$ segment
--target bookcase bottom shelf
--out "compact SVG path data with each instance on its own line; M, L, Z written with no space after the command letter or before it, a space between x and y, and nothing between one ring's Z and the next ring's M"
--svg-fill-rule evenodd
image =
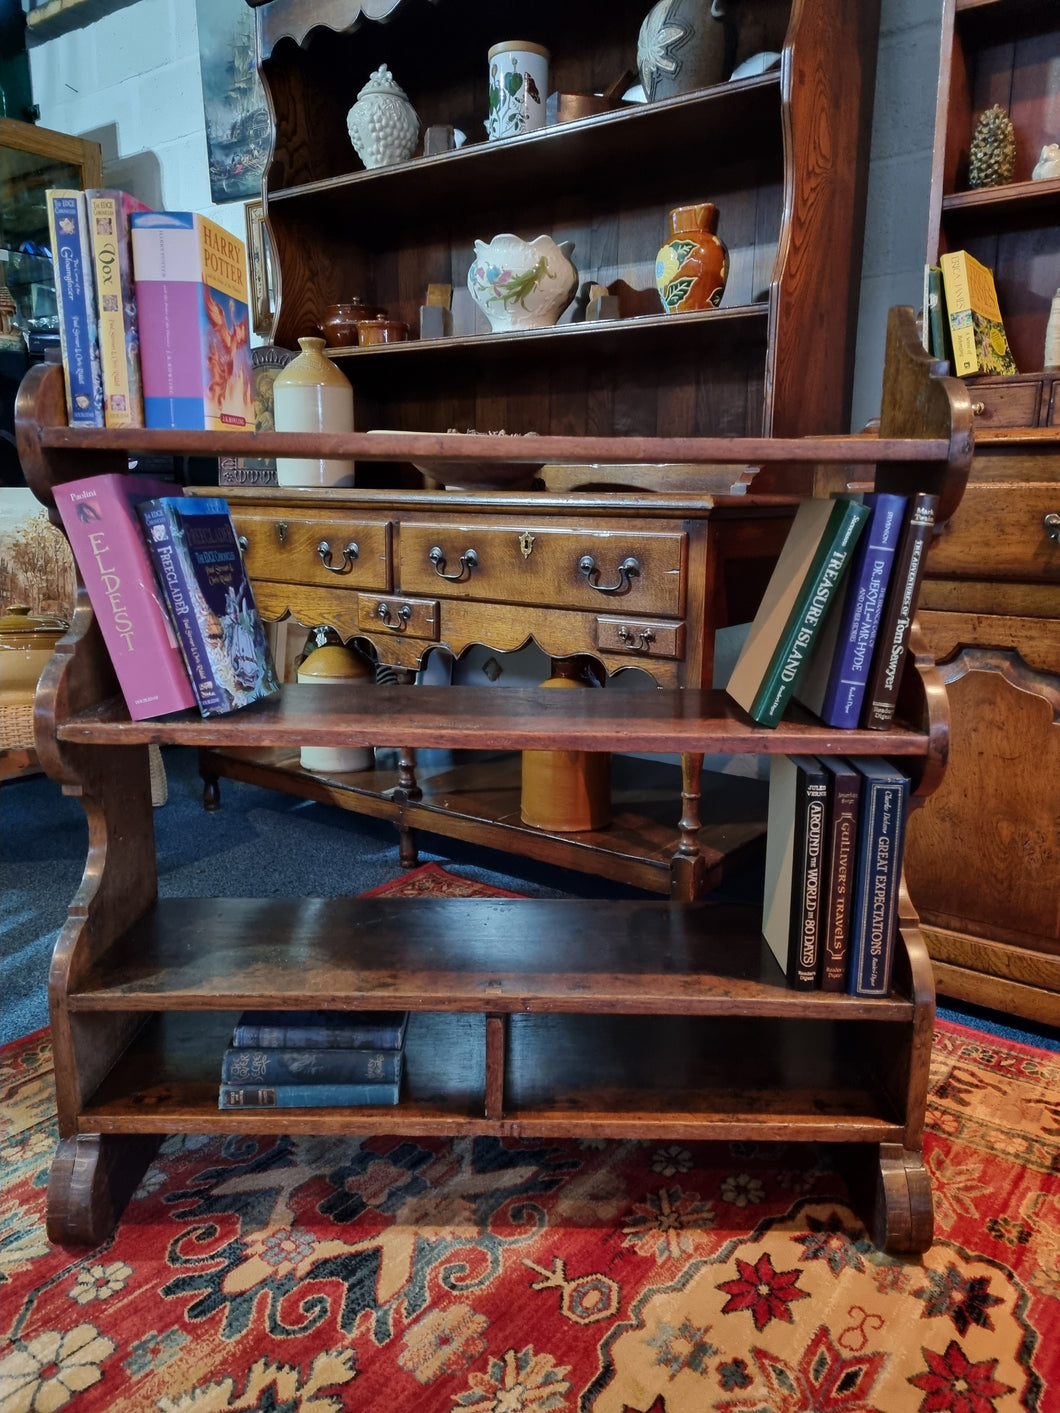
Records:
M673 762L615 755L612 759L610 823L603 829L574 833L556 833L523 824L520 818L521 758L519 753L420 750L416 754L416 779L423 796L415 801L398 795L397 751L376 748L376 769L351 773L321 773L302 769L296 748L201 748L199 762L207 808L223 808L223 793L217 781L227 778L330 804L356 813L392 821L402 835L401 862L410 867L418 860L415 831L423 831L523 856L660 894L671 892L672 862L680 844L681 771ZM704 867L694 890L697 897L719 886L732 871L761 857L765 836L768 781L719 774L704 776L698 839Z
M246 1132L462 1134L520 1137L606 1136L618 1138L757 1139L837 1142L900 1141L904 1127L875 1077L874 1048L866 1040L864 1023L722 1017L518 1014L509 1020L500 1112L486 1116L486 1016L473 1013L415 1012L409 1020L401 1098L396 1107L218 1110L221 1058L237 1012L169 1012L152 1015L80 1113L77 1130L84 1133Z
M657 1142L726 1141L818 1142L832 1145L851 1181L852 1200L863 1212L881 1249L918 1252L931 1243L931 1192L920 1154L904 1148L905 1130L883 1082L894 1027L860 1023L770 1018L543 1014L510 1016L503 1104L498 1117L485 1116L487 1018L482 1014L418 1012L409 1017L402 1098L396 1106L227 1111L216 1108L221 1058L237 1012L154 1013L78 1115L75 1133L60 1142L48 1185L49 1238L60 1244L98 1244L110 1233L163 1135L177 1133L299 1134L357 1136L638 1139Z

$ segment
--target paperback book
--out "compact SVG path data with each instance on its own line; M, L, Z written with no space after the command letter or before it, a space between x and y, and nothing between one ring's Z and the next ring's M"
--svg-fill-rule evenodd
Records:
M231 712L280 690L266 635L246 572L226 500L214 497L163 497L137 505L156 576L174 625L198 704L204 717Z
M341 1011L307 1010L303 1011L248 1011L243 1013L233 1031L231 1046L253 1048L398 1049L403 1045L407 1029L409 1012L397 1012L359 1010Z
M100 366L93 268L85 196L81 190L49 188L45 194L54 271L60 342L69 424L80 426L104 426L103 389Z
M797 692L798 699L817 714L826 725L854 729L859 722L882 610L904 519L907 497L885 493L870 493L862 499L870 514L855 551L838 601L819 636L806 675Z
M965 251L955 251L940 255L940 267L952 349L954 373L959 376L982 373L997 374L1015 374L1018 370L1009 347L991 270Z
M209 219L192 212L133 212L130 217L134 278L139 317L145 425L149 427L249 431L255 428L245 247L242 241Z
M869 511L856 499L840 497L835 499L813 498L802 501L727 685L728 694L759 724L775 727L805 672L814 643L828 617Z
M57 485L54 490L55 502L132 720L140 720L195 706L196 699L171 620L157 582L136 509L139 503L163 495L174 495L174 486L132 475L106 474Z
M142 427L144 420L136 297L131 258L129 219L132 212L149 210L145 203L119 189L91 189L85 192L97 298L99 347L104 401L104 418L106 427Z

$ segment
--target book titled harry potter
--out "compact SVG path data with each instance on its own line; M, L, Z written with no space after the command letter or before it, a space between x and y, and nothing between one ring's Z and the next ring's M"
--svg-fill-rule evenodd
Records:
M281 690L265 632L244 567L227 501L214 497L162 497L137 506L159 584L166 601L200 708L204 716L228 713Z

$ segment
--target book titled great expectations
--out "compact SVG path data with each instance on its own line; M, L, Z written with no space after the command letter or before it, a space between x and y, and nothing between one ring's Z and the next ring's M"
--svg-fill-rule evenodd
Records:
M205 717L230 712L280 691L264 627L244 567L227 501L214 497L165 497L141 503L138 507L158 581L170 611L200 709Z

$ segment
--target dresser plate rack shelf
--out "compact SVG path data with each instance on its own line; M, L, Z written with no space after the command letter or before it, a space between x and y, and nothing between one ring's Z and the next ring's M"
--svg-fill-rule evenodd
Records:
M188 713L136 723L128 721L87 597L81 590L72 627L42 676L36 707L38 749L44 766L86 808L90 841L86 872L56 946L49 986L60 1142L49 1181L48 1230L57 1243L97 1244L111 1231L162 1135L181 1132L374 1133L822 1141L848 1157L877 1243L897 1252L925 1249L932 1239L931 1195L921 1150L934 1012L931 969L908 898L904 896L892 994L879 1000L789 990L760 934L758 910L665 902L490 899L159 899L147 748L149 743L213 747L383 744L678 752L880 754L907 762L921 796L939 780L946 755L946 694L930 660L915 652L903 680L900 724L885 732L831 730L793 712L772 732L756 726L719 691L665 688L637 694L482 688L284 686L281 696L227 717L205 719ZM243 1008L292 1009L322 1006L410 1009L406 1086L397 1107L232 1114L216 1108L220 1059L234 1014ZM967 390L938 372L916 340L911 309L891 317L880 436L870 451L881 487L937 489L947 516L959 500L972 446ZM19 391L18 448L30 485L44 504L62 481L125 466L129 447L189 450L204 434L88 431L65 426L60 368L46 364L31 371ZM691 442L680 449L686 461L856 463L864 472L865 440L812 438L794 442ZM298 451L302 437L232 435L238 451ZM592 459L630 459L622 439L591 445ZM349 437L341 449L365 455L374 438ZM561 449L573 461L591 449L572 438Z

